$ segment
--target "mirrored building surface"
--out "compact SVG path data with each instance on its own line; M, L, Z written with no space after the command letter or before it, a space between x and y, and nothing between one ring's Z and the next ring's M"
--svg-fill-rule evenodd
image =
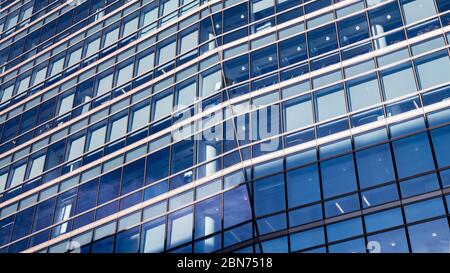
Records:
M330 253L355 252L450 252L449 210L450 206L450 0L56 0L2 0L0 4L0 253L32 252L135 253L164 252L193 253L217 252L263 253L309 252Z

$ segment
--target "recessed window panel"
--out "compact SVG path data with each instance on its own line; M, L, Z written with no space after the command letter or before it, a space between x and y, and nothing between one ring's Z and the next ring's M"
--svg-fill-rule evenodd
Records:
M276 46L271 46L255 51L251 53L251 59L252 77L256 77L270 72L277 69L277 51Z
M224 32L227 32L242 26L248 23L248 10L247 3L244 3L228 9L227 8L224 12Z
M339 35L340 45L343 46L358 42L365 39L369 37L366 15L364 14L353 16L343 20L338 23Z
M331 24L308 32L308 42L310 57L314 57L338 48L336 33L336 29L334 24Z
M1 94L1 98L0 103L4 102L10 99L12 96L14 89L14 85L12 85L4 89L2 93Z
M111 30L108 31L105 36L104 41L104 47L107 47L118 41L119 35L119 29L117 26L115 29Z
M239 57L225 62L224 64L224 68L225 80L227 84L231 85L247 80L249 77L248 72L249 74L248 55L244 55Z
M197 87L197 81L193 80L187 80L177 85L176 91L175 106L178 108L175 110L184 108L194 103L196 95Z
M297 36L284 40L279 43L279 51L280 67L284 67L290 65L306 60L307 56L307 51L305 35L304 34Z
M144 179L145 157L127 165L123 167L122 187L121 191L123 195L124 194L128 193L141 187L142 187L144 180Z
M171 167L172 165L171 173L173 174L185 169L186 169L192 166L194 162L194 141L187 139L189 140L183 140L177 143L172 146L172 156Z
M120 137L121 137L126 133L127 129L127 123L128 117L125 115L126 116L116 117L111 120L109 128L108 140L111 141L115 140Z
M30 161L29 172L27 179L29 178L33 178L42 173L44 169L44 165L46 157L46 155L45 154L35 158ZM1 191L1 186L0 189Z
M169 172L169 148L165 148L149 155L147 162L147 184L158 180L163 178L167 176Z

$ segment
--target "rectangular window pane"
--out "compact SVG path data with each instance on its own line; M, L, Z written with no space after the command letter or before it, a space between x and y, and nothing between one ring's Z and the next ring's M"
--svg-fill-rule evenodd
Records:
M104 144L106 133L106 126L103 126L91 132L89 141L88 150L89 151L91 151L99 147Z
M28 178L32 178L35 177L43 172L44 168L44 164L46 156L44 155L41 156L32 160L31 165L30 172L28 176Z
M17 185L23 182L26 168L26 164L22 164L22 165L15 168L13 170L11 174L10 184L9 188L12 188Z
M302 97L291 100L285 103L284 106L285 131L289 131L293 130L312 124L313 122L312 104L310 95L302 96Z
M67 161L69 161L78 157L84 152L85 138L85 136L83 136L71 141L69 151L67 158Z
M148 105L146 106L141 108L134 111L133 110L132 116L132 120L131 131L133 131L146 125L149 123L150 113L150 106Z

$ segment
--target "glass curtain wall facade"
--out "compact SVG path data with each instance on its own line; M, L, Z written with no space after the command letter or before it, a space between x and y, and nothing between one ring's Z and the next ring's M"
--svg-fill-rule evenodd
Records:
M137 253L160 252L196 253L211 252L271 253L276 252L450 252L449 210L450 206L450 0L440 0L73 0L6 0L0 3L0 253L33 252Z

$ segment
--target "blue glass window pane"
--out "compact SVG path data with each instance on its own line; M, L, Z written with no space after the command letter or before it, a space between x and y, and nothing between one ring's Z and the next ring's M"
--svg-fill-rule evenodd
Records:
M247 80L249 77L248 72L249 74L249 70L248 59L247 55L244 55L239 57L225 62L224 65L224 70L225 80L227 84L227 85L231 85Z
M172 248L188 242L192 240L193 216L193 211L191 206L186 208L182 209L170 214L168 217L167 243L167 248Z
M356 219L352 219L332 224L328 225L327 228L328 241L331 242L351 237L359 235L363 233L362 223L361 222L361 218L354 218Z
M441 170L440 175L443 187L445 188L450 186L450 169L446 169L448 170L442 171Z
M111 172L101 177L100 185L99 189L98 204L101 204L118 197L120 191L120 187L121 169L119 169Z
M233 7L224 11L224 32L227 32L242 26L248 23L248 10L247 3L243 3L243 4Z
M367 215L365 217L366 232L372 232L392 227L400 225L403 225L403 218L402 213L400 208L391 209L373 214Z
M363 238L353 240L337 244L331 245L328 247L330 253L366 253L366 249L365 242Z
M428 200L408 205L404 207L406 220L408 222L413 222L442 215L446 214L442 198L436 198L434 199Z
M147 161L147 172L146 183L149 184L163 178L167 176L169 172L169 156L170 152L169 148L165 148L149 155Z
M35 206L25 210L18 213L17 214L15 220L14 227L11 240L12 241L16 240L24 236L29 234L31 230L33 221L33 215Z
M396 163L399 178L407 177L412 175L434 169L433 159L431 154L430 145L426 134L422 133L413 136L398 140L393 142L393 145Z
M116 241L115 252L118 253L137 253L139 248L139 227L135 227L128 230L121 232L116 235Z
M387 4L369 11L369 17L371 28L372 36L382 35L384 33L399 27L402 26L402 21L397 1ZM389 36L385 38L388 41L383 41L384 45L389 44Z
M173 145L172 150L172 159L171 163L172 169L171 173L176 173L192 166L194 158L193 159L194 147L194 141L190 140L184 140L182 141L177 143Z
M95 206L97 202L97 192L99 183L97 178L94 180L86 183L79 186L79 190L78 194L77 199L76 213L80 213L85 211Z
M110 236L110 237L105 238L93 243L92 246L91 252L94 253L113 253L114 247L114 236Z
M332 217L352 212L360 209L358 194L348 196L328 201L324 203L326 217Z
M304 34L297 36L284 40L279 43L279 51L280 67L284 67L290 65L306 60L307 56L307 51L305 35Z
M270 72L275 70L278 68L277 61L277 49L275 44L271 46L254 51L251 54L251 59L252 77L256 77Z
M267 241L265 241L261 243L263 251L263 253L287 253L288 251L288 241L287 236L285 236L283 237Z
M351 155L347 155L340 157L325 161L321 164L321 169L323 192L325 198L330 197L349 192L351 192L357 189L356 184L356 180L354 167L353 156Z
M414 178L409 180L403 181L400 183L400 187L402 195L403 198L410 197L416 195L433 191L439 189L439 182L437 177L436 174L430 174L428 175L423 176L416 178Z
M369 250L369 252L374 253L374 252L379 253L408 253L409 251L408 245L406 237L405 230L403 229L397 229L399 230L394 230L370 236L367 237L368 242L368 246L372 245L375 247Z
M412 251L415 253L449 253L449 232L449 228L447 219L441 219L433 221L407 227L411 244Z
M237 227L232 229L225 232L224 233L223 238L224 236L224 247L227 247L231 245L236 244L249 239L253 236L253 231L251 222Z
M196 204L195 207L195 238L198 238L210 235L220 230L221 228L221 217L222 213L221 209L222 197L223 196L219 195Z
M285 191L283 175L278 175L270 177L264 179L258 180L254 182L254 205L255 215L259 216L270 213L285 209L285 198L284 193Z
M33 226L33 231L37 231L42 229L50 225L52 222L55 203L56 198L51 198L37 205L36 208L35 218Z
M144 178L145 158L143 158L125 166L123 169L122 188L122 194L128 193L139 188L143 186Z
M322 227L318 227L320 228L317 228L292 234L290 235L291 251L295 251L304 249L324 244L325 243L325 239L324 228Z
M317 165L313 165L290 171L286 173L287 184L288 204L289 208L320 200L321 197L320 184Z
M346 113L346 104L343 87L342 85L337 85L314 93L316 112L316 117L318 121L326 120Z
M440 169L441 168L450 165L450 146L448 142L450 138L450 126L444 126L446 127L439 128L431 131L432 142L436 157L437 162Z
M251 219L251 211L249 201L249 196L247 186L243 185L235 189L228 191L224 193L224 228L230 227L243 222L247 220Z
M310 206L294 210L289 212L289 223L290 227L292 227L312 222L320 220L323 218L322 208L322 204L318 204Z
M274 232L280 230L286 229L287 225L286 220L286 215L285 213L281 213L276 215L257 220L258 230L259 234L261 235Z
M197 253L210 253L219 250L221 247L222 237L221 239L221 234L218 234L202 240L195 242L194 247L194 252Z
M395 177L390 149L388 143L383 145L377 146L372 148L360 151L356 153L356 159L359 179L361 188L369 187L393 180Z
M140 252L147 253L153 253L162 252L164 249L165 237L166 221L166 217L162 217L149 222L142 225L141 243Z
M338 23L340 45L343 46L351 44L365 39L369 37L368 30L367 20L365 14L360 14L362 15L357 15L343 20Z
M168 191L168 182L166 181L162 181L158 183L149 187L144 190L144 201L155 197Z
M336 31L334 23L326 26L316 29L312 31L308 32L308 43L309 47L310 57L314 57L333 50L338 48L337 42Z
M370 206L375 206L393 201L398 200L399 198L398 190L396 185L395 184L391 184L386 186L366 191L361 193L362 198L363 208L372 207Z

